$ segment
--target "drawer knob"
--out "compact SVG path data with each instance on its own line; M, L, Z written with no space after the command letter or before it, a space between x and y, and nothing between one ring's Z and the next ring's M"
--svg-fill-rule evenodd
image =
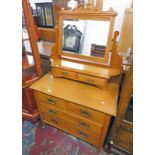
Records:
M64 76L68 76L68 73L66 72L61 72L61 75Z
M88 136L88 135L80 131L79 132L80 136L84 138L87 138Z
M55 111L51 110L49 110L49 113L52 114L56 115L57 113Z
M57 103L56 102L54 99L48 99L48 103L53 105Z
M51 123L52 122L56 124L58 124L58 121L54 120L56 119L51 119Z
M89 128L89 124L88 124L84 122L80 122L80 126L81 126L85 128Z
M91 113L87 111L81 110L80 113L82 115L88 117L92 114Z

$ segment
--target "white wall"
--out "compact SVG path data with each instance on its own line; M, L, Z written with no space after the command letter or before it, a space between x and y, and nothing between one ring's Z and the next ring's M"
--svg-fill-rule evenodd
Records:
M124 12L126 8L130 8L132 1L133 0L104 0L103 9L104 11L109 10L110 7L112 7L118 14L115 19L114 31L118 31L121 32L122 24L123 22Z
M106 45L107 45L108 34L109 30L109 24L111 24L107 21L97 21L87 20L87 25L85 33L85 37L83 41L83 48L81 50L84 55L88 55L89 56L91 52L91 44Z

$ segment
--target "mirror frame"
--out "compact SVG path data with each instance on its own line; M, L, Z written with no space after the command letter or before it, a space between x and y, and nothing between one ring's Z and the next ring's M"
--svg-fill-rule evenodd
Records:
M111 57L112 42L113 32L115 17L118 14L111 8L107 11L103 11L99 10L96 8L91 4L83 5L84 4L80 5L76 8L73 10L64 10L62 9L59 13L59 21L58 40L58 44L57 48L58 54L62 59L67 59L76 61L92 63L93 64L104 65L108 66L110 65ZM105 53L103 58L99 57L91 56L80 55L80 54L66 52L66 53L62 51L62 45L63 27L63 20L66 20L64 19L69 19L88 20L92 20L109 21L110 23L109 30L106 48Z

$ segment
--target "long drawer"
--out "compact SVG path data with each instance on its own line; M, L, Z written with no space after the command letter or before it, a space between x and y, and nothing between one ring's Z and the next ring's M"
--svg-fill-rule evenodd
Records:
M78 114L78 115L91 120L101 124L103 124L105 119L105 114L102 113L88 108L75 104L71 103L70 103L66 104L66 106L67 110L73 113Z
M95 134L92 133L86 130L82 129L78 127L77 127L71 123L65 120L60 117L47 114L48 113L43 113L43 118L45 122L57 127L70 133L86 141L95 145L98 145L99 139L99 135Z
M51 105L46 105L40 104L40 108L42 113L47 113L49 115L53 116L57 116L63 118L63 119L73 123L75 125L83 129L85 129L96 134L100 134L102 129L103 125L101 125L95 122L91 121L87 119L83 119L83 118L77 115L70 113L67 111L61 110L55 107L49 106Z

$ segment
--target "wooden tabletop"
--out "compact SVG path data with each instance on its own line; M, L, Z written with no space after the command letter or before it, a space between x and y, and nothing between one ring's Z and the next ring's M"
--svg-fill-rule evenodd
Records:
M40 41L36 44L38 44L39 53L42 54L40 55L48 58L50 58L51 54L52 48L55 44L55 43L44 41ZM32 52L29 40L25 40L24 43L26 51L27 52L31 54Z
M108 84L108 88L105 90L103 90L94 86L89 85L78 82L71 80L60 78L54 78L52 74L50 73L47 74L36 82L29 88L31 88L37 91L50 95L78 104L101 112L103 112L110 115L116 116L117 108L117 100L118 88L118 84L114 83L112 83Z

